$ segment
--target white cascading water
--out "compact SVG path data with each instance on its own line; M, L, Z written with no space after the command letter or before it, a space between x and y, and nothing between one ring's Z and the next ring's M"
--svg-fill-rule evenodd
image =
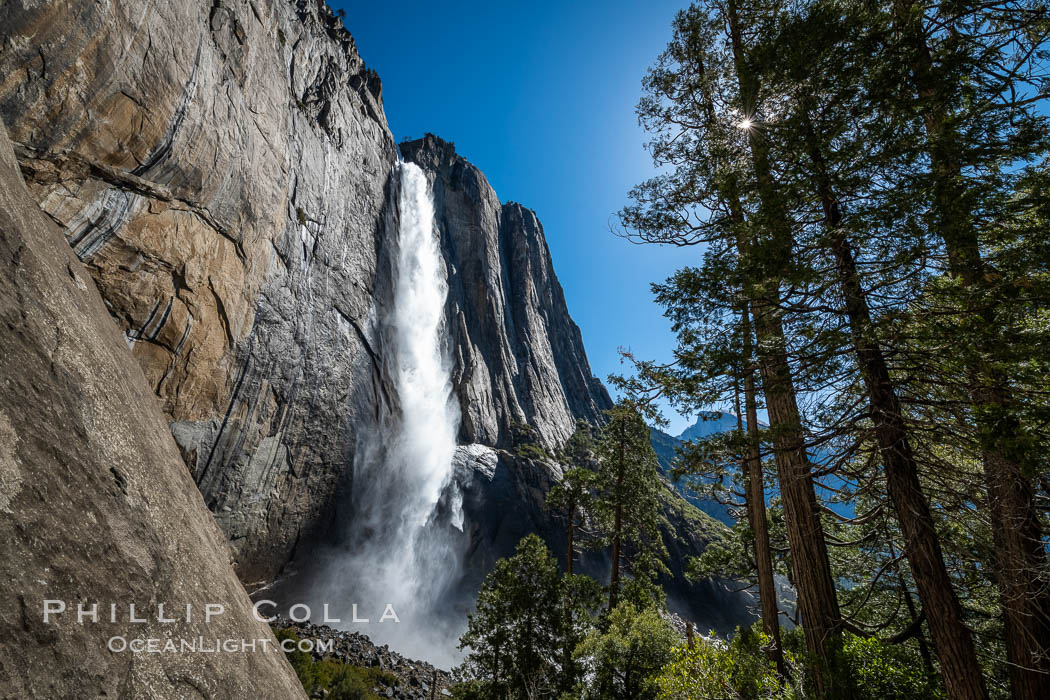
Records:
M371 619L368 625L349 625L344 614L342 626L367 634L377 644L387 644L403 654L448 667L457 657L455 646L461 622L443 609L441 597L459 569L451 525L462 523L462 515L441 507L443 493L450 487L460 414L452 396L449 361L444 348L444 309L447 293L446 275L435 225L432 197L426 175L413 163L400 163L400 228L393 280L393 304L383 324L387 367L396 389L399 407L377 434L363 444L356 459L353 486L353 519L349 553L342 557L326 587L358 606L358 616ZM378 622L387 603L393 606L401 622ZM456 508L455 492L444 500Z

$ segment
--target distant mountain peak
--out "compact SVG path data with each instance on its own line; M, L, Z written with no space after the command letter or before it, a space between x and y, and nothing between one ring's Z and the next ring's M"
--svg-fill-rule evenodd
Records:
M737 416L731 412L717 411L706 411L699 414L695 422L676 437L683 441L690 441L737 429L738 423ZM742 423L746 428L746 418Z

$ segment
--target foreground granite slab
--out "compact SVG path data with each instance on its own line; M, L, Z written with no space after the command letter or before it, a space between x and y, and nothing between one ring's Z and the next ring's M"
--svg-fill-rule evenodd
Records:
M157 401L98 292L58 228L39 208L26 189L5 130L0 126L0 616L0 698L233 698L297 698L305 695L267 625L253 620L250 602L231 565L227 545L184 464ZM135 653L121 649L121 641L154 639L158 649L171 639L181 650ZM216 640L256 641L257 651L212 651ZM76 619L78 604L98 615ZM182 650L183 641L194 642L197 651ZM44 618L45 604L50 610L67 609ZM162 623L157 617L180 619Z

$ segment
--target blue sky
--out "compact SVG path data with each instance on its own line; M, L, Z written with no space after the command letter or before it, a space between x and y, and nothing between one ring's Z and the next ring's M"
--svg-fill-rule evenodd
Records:
M346 22L366 63L381 75L386 115L397 141L431 132L456 144L457 151L483 170L502 201L515 200L535 210L543 224L571 314L581 328L593 372L602 379L623 369L616 348L626 345L642 358L668 359L674 341L668 323L652 300L649 283L667 278L677 267L696 261L699 251L632 245L609 232L617 210L627 203L627 190L654 172L633 110L641 94L640 79L670 38L670 23L683 0L547 2L411 2L351 3L330 1L331 6L346 9ZM671 433L678 434L691 421L669 414Z

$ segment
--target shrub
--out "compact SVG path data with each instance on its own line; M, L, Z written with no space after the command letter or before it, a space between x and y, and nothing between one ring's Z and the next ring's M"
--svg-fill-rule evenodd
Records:
M532 460L547 461L552 461L553 459L549 452L539 443L539 435L534 427L526 423L514 421L511 425L511 434L514 452L518 456Z
M945 697L944 692L935 679L927 675L917 653L905 644L888 644L873 638L865 638L847 634L843 650L857 686L862 689L865 696L873 698L898 698L902 700L932 700Z
M314 659L311 654L296 649L285 653L307 694L312 695L317 692L324 692L329 700L381 700L380 696L373 692L373 688L380 686L394 686L398 681L392 674L374 669L367 669L340 662L334 659ZM276 630L276 636L279 642L290 639L298 642L299 638L291 628Z
M657 681L660 700L680 700L700 698L716 698L730 700L796 700L807 697L801 659L805 652L800 629L784 632L785 658L791 678L789 683L782 682L764 650L770 640L761 630L761 621L749 629L739 629L728 643L720 640L697 643L693 649L681 646L675 648L671 662L663 668ZM843 666L851 676L859 700L881 700L886 697L907 700L935 700L944 697L943 690L925 673L915 651L908 645L893 645L877 640L846 634L842 651L846 662Z
M672 661L663 668L657 681L660 700L681 700L697 698L724 698L728 700L786 700L805 697L801 691L802 671L789 652L785 651L786 660L792 671L793 684L783 685L774 665L763 650L770 641L757 625L753 628L738 629L730 642L715 639L711 641L698 640L692 649L682 645L674 648Z
M583 697L605 700L644 700L657 697L658 687L657 678L663 667L670 661L672 650L678 639L677 633L654 606L639 610L630 601L623 601L608 615L604 631L596 630L590 633L577 649L577 656L583 663L590 682Z

